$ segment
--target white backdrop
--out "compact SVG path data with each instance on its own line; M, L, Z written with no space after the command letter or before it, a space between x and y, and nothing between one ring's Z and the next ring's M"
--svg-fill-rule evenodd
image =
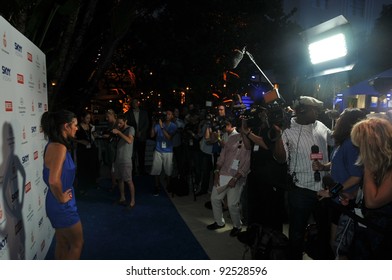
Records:
M53 237L54 231L46 215L45 206L45 196L48 189L42 178L43 152L46 142L40 128L40 120L43 112L48 110L47 97L46 63L44 53L18 31L9 24L4 18L0 17L0 122L1 126L0 149L0 259L44 259L46 255Z

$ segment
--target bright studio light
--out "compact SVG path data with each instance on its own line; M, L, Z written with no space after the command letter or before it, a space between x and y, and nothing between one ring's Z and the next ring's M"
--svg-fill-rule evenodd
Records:
M317 64L331 60L343 57L347 55L347 49L346 42L344 34L340 33L319 41L309 44L309 48L308 46L311 62L313 64Z

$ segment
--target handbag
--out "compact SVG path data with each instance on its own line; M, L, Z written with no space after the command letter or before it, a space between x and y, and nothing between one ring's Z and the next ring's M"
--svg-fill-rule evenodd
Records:
M340 254L341 255L347 255L350 251L351 246L353 242L354 235L355 229L355 223L353 219L344 213L342 213L339 219L336 232L336 237L333 244L333 248L335 253L336 259L339 259Z

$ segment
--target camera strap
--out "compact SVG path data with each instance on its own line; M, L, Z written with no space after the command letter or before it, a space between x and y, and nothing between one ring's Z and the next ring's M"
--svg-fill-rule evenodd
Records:
M362 217L358 215L353 211L342 205L338 204L337 203L337 207L345 214L355 221L366 226L367 227L372 229L377 232L381 234L386 235L387 233L390 234L390 232L387 232L386 229L370 221L364 217Z

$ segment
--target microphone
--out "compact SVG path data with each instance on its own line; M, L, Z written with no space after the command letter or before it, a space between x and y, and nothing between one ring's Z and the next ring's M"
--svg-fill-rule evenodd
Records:
M232 61L232 69L235 69L239 64L243 58L243 56L246 50L246 46L244 46L242 50L243 51L236 49L234 50L235 54Z
M311 152L310 159L314 161L322 160L323 158L323 154L319 152L319 147L317 145L313 145L311 148ZM319 171L318 170L314 172L314 181L316 182L320 182L321 180L321 176Z

